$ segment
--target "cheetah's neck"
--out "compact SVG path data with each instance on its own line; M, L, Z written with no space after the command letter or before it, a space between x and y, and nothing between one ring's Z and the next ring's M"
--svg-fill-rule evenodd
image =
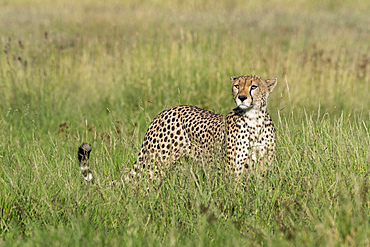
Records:
M266 107L262 107L258 109L254 108L253 108L246 110L242 110L238 108L235 109L237 113L240 117L244 117L251 121L258 121L258 123L261 119L263 121L267 113L267 111Z
M243 125L246 124L247 128L250 130L254 129L255 133L259 133L263 131L265 123L265 118L267 113L266 108L262 108L258 109L253 108L246 111L235 109L237 110L237 114L239 117L239 123Z
M258 109L252 108L252 109L245 111L243 115L249 119L252 120L256 119L254 120L256 120L260 118L262 117L260 116L265 116L266 112L266 109Z

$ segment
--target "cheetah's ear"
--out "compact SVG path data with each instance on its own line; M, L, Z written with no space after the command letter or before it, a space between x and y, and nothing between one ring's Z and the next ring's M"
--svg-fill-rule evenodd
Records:
M272 78L274 79L270 79L266 80L266 82L269 93L271 93L276 85L277 85L277 78Z
M240 77L232 76L230 77L232 78L230 78L232 82L233 82Z

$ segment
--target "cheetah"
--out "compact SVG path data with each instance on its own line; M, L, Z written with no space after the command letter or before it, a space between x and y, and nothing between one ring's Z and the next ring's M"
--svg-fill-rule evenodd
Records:
M219 154L226 161L229 168L237 174L241 174L252 165L262 160L270 161L274 158L276 147L276 131L267 110L267 100L277 83L277 78L264 80L254 75L246 75L237 77L231 77L233 97L237 107L225 116L194 106L185 105L173 107L162 112L151 122L147 131L133 171L134 176L139 171L148 170L151 175L159 169L160 165L173 163L180 160L185 156L189 156L197 158Z

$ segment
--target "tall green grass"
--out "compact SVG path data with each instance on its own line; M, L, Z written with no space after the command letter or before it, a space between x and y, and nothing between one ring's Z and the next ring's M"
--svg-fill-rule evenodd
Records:
M369 173L370 154L369 122L370 118L369 77L369 4L365 1L290 1L272 0L262 4L257 1L173 1L169 3L162 1L104 1L36 1L19 0L0 3L0 139L0 245L92 245L218 245L271 245L370 246ZM218 173L217 164L191 161L182 165L182 169L166 168L162 177L150 184L146 181L124 183L124 176L135 160L148 124L162 109L181 104L195 105L226 115L234 106L231 95L229 77L243 74L256 74L264 78L278 77L278 85L270 96L269 109L277 129L278 147L276 160L264 175L252 170L239 180ZM83 182L78 170L76 147L85 141L92 145L91 168L95 178L95 185Z

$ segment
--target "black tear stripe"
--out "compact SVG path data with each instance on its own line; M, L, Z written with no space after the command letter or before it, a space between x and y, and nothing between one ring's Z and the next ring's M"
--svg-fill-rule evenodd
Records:
M251 101L252 99L251 104L253 104L253 97L251 91L252 93L252 88L250 88L250 91Z

